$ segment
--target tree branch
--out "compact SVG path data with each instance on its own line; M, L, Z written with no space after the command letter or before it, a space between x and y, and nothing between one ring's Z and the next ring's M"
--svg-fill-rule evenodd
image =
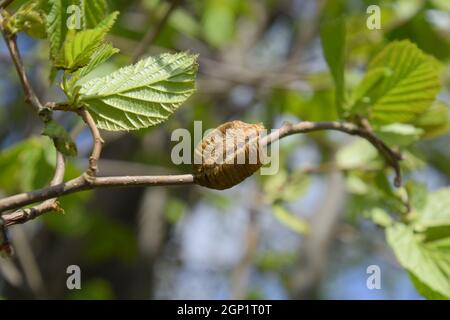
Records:
M106 177L98 177L94 179L88 179L83 175L66 182L53 186L25 193L18 194L10 197L4 198L0 200L0 212L28 205L36 202L77 192L91 189L111 187L149 186L178 185L189 184L193 184L193 175L189 174L183 175L151 176L128 176ZM8 216L4 215L3 219L8 225Z
M0 200L0 212L19 208L37 202L85 190L110 187L151 186L178 185L195 184L194 178L193 174L175 175L151 176L128 176L106 177L89 177L87 173L67 182L58 184L45 188L4 198ZM315 131L328 130L335 130L358 136L364 138L374 145L386 158L389 163L394 167L396 174L395 182L397 184L401 182L399 166L400 155L391 149L372 133L365 130L351 123L329 122L302 122L295 124L285 122L281 128L262 138L260 142L260 146L266 146L285 137L290 135ZM20 220L11 215L4 215L3 218L6 226L25 222L29 216L21 216Z
M263 146L271 143L284 137L300 133L304 133L316 131L329 130L340 131L352 135L360 136L370 142L382 155L388 164L394 169L395 175L394 183L397 187L401 186L402 182L400 167L399 163L402 159L402 156L387 145L373 133L352 123L340 122L310 122L306 121L295 124L285 122L279 130L273 132L262 139L260 143Z

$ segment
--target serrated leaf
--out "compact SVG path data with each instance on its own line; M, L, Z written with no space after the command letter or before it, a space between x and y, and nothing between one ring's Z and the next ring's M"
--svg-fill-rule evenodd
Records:
M106 18L93 29L89 29L78 32L71 30L67 33L65 41L61 52L55 62L55 67L61 69L68 70L72 72L88 64L89 64L95 51L104 44L104 39L107 33L111 28L115 21L118 15L118 12L114 12Z
M97 24L96 28L103 29L105 33L109 32L115 23L120 13L118 11L114 11L103 19Z
M80 69L73 75L76 80L80 79L85 76L91 72L96 68L105 62L111 57L115 54L121 50L115 48L109 43L104 43L93 53L88 64L84 67Z
M293 231L299 234L303 235L309 232L309 224L303 219L293 214L283 207L279 205L273 205L272 210L273 208L273 213L279 222L286 226Z
M72 71L76 70L88 64L92 55L98 47L102 45L105 34L103 29L90 29L79 32L75 32L72 30L68 33L62 50L59 56L55 62L55 68Z
M56 149L64 155L69 156L77 156L77 147L75 143L68 132L60 125L52 120L46 123L43 134L49 137L53 140Z
M374 70L382 68L389 68L391 72L390 76L385 76L379 84L373 87L365 94L366 103L371 104L368 116L371 122L378 124L385 124L397 122L410 122L415 120L418 116L429 108L435 99L440 89L439 69L440 69L438 61L434 58L424 53L414 44L406 40L402 41L394 41L387 46L377 55L374 58L369 65L366 76L362 81L371 81L371 74Z
M420 236L415 234L412 227L399 223L397 223L386 229L386 236L388 241L401 265L416 278L421 281L418 290L423 294L427 294L434 292L448 299L450 298L450 254L445 251L433 246L431 243L425 243L421 240ZM428 298L437 298L434 294ZM414 282L415 286L419 283Z
M93 79L83 84L80 91L80 103L86 104L99 128L112 131L123 130L127 131L150 127L165 121L195 90L195 79L197 71L196 55L192 55L188 53L179 53L175 54L163 54L159 56L146 58L135 64L120 69L105 77Z
M83 23L84 29L96 28L98 24L106 17L107 9L107 5L106 0L82 0L80 2L84 19L83 18Z
M345 83L345 77L344 73L345 67L345 52L346 30L345 18L338 18L333 20L327 21L322 24L320 32L320 36L322 45L323 53L334 80L336 91L336 105L339 116L344 117Z
M68 15L67 12L67 8L71 5L77 3L73 0L49 0L50 8L49 14L47 16L46 27L50 48L50 54L53 59L57 58L59 54L63 44L65 40L66 35L68 31L67 24Z

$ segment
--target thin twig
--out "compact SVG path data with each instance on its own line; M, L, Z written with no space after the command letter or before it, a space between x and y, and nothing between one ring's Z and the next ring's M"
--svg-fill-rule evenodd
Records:
M115 187L146 186L181 185L194 183L194 177L189 173L184 175L150 176L128 176L106 177L98 177L92 180L86 179L84 175L75 178L67 182L37 190L8 197L0 200L0 212L2 212L48 199L70 194L81 191L100 188ZM5 226L9 226L14 224L27 222L23 220L16 221L15 216L6 214L2 216Z
M295 124L292 124L286 121L279 130L273 132L262 139L260 143L263 146L271 143L284 137L295 134L302 133L325 130L331 130L340 131L352 135L360 136L368 141L382 154L388 164L394 169L395 175L394 183L397 187L401 186L402 182L399 160L400 162L402 160L402 156L388 146L380 139L371 132L364 129L352 123L340 122L310 122L306 121Z
M155 27L156 28L149 30L137 47L133 54L133 62L137 62L139 59L145 52L148 47L152 45L162 31L164 27L171 15L181 2L181 0L171 0L168 8L164 15Z
M37 190L8 197L0 200L0 212L19 208L37 202L85 190L109 187L148 186L195 184L194 177L191 173L186 175L140 176L98 177L94 179L86 179L86 174L69 181L53 186ZM290 135L315 131L326 130L334 130L344 132L352 135L356 135L366 139L379 150L387 158L388 162L392 162L396 172L396 185L401 181L399 162L401 156L392 150L373 134L351 123L329 122L301 122L296 124L284 123L281 128L262 138L260 142L260 146L266 146L278 140ZM3 219L6 225L18 223L12 220L10 216L4 214Z
M91 155L89 159L89 165L88 176L95 177L98 171L98 160L100 159L102 148L104 142L94 120L89 112L84 108L78 109L78 113L82 118L89 128L93 141L93 147Z

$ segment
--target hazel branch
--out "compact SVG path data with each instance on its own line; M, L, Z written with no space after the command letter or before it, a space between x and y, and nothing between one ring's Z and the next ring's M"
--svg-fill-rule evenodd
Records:
M100 188L115 187L150 186L184 185L191 184L195 184L194 176L190 174L182 175L142 176L124 176L94 177L94 179L86 179L85 175L80 176L72 180L45 188L4 198L0 200L0 212L19 208L36 202L43 201L81 191ZM261 137L260 146L266 146L287 136L315 131L328 130L334 130L344 132L348 134L359 136L367 140L379 150L385 157L389 164L394 167L396 174L395 182L397 186L401 181L399 166L399 162L402 158L398 153L392 150L382 141L373 134L351 123L331 122L301 122L296 124L284 123L281 128L262 138ZM3 218L5 225L10 225L27 221L26 218L17 220L10 215L4 215Z

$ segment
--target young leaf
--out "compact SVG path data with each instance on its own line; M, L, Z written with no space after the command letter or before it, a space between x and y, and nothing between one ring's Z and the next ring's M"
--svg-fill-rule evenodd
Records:
M360 86L370 88L365 94L364 99L366 103L370 105L369 118L373 123L380 124L385 124L397 122L409 122L413 121L422 113L430 107L440 89L439 70L439 64L436 59L424 53L414 44L406 40L392 42L373 59L369 65L367 73ZM391 70L390 75L386 74L382 79L378 79L377 84L373 86L364 84L366 83L373 84L374 71L387 68Z
M368 116L371 104L370 98L367 97L371 90L372 90L378 85L379 85L384 78L390 76L392 72L389 68L382 67L378 68L374 68L366 73L364 81L361 81L352 92L350 99L349 104L352 110L351 111L352 114L356 114L364 116Z
M94 28L106 17L107 9L107 5L106 0L81 0L81 7L83 15L83 23L84 29Z
M74 75L74 79L80 79L85 76L91 72L96 68L108 60L112 56L121 50L115 48L109 43L104 43L94 52L90 59L89 63L84 67L78 70Z
M56 149L64 155L69 156L77 156L77 147L75 143L72 139L70 135L64 128L56 122L52 120L46 124L44 129L43 134L53 139Z
M114 12L106 18L94 29L89 29L78 32L71 30L67 33L64 45L58 57L55 62L55 67L61 69L72 71L72 72L88 64L92 60L92 56L97 49L104 43L104 39L107 33L111 28L115 21L118 15L118 12Z
M49 0L50 8L49 14L47 16L46 26L47 34L50 46L50 54L53 59L56 59L64 42L66 35L68 31L67 24L67 20L68 16L67 12L67 8L71 5L75 4L75 1L71 0Z
M101 47L105 34L103 29L90 29L79 32L73 32L72 30L68 33L62 50L55 63L56 68L72 71L76 70L88 64L91 58L91 56L100 45Z
M127 131L150 127L165 121L195 90L195 79L197 71L196 55L192 55L188 53L179 53L175 54L163 54L157 57L150 57L130 66L124 67L105 77L93 79L83 84L80 91L80 103L87 105L99 128L112 131L123 130Z
M414 282L415 285L421 284L417 289L423 294L429 294L433 291L433 295L427 296L430 298L436 298L436 293L440 296L450 299L450 256L449 251L443 249L431 242L424 243L414 232L412 227L399 223L397 223L386 229L386 236L388 241L401 265L416 278L421 282Z
M338 19L327 21L321 26L320 35L324 56L334 80L336 91L336 104L339 117L344 117L345 83L345 78L344 74L345 66L345 54L346 26L345 21L342 17Z
M32 0L22 5L8 21L11 29L14 32L26 32L29 36L42 39L46 37L46 1L42 0Z

